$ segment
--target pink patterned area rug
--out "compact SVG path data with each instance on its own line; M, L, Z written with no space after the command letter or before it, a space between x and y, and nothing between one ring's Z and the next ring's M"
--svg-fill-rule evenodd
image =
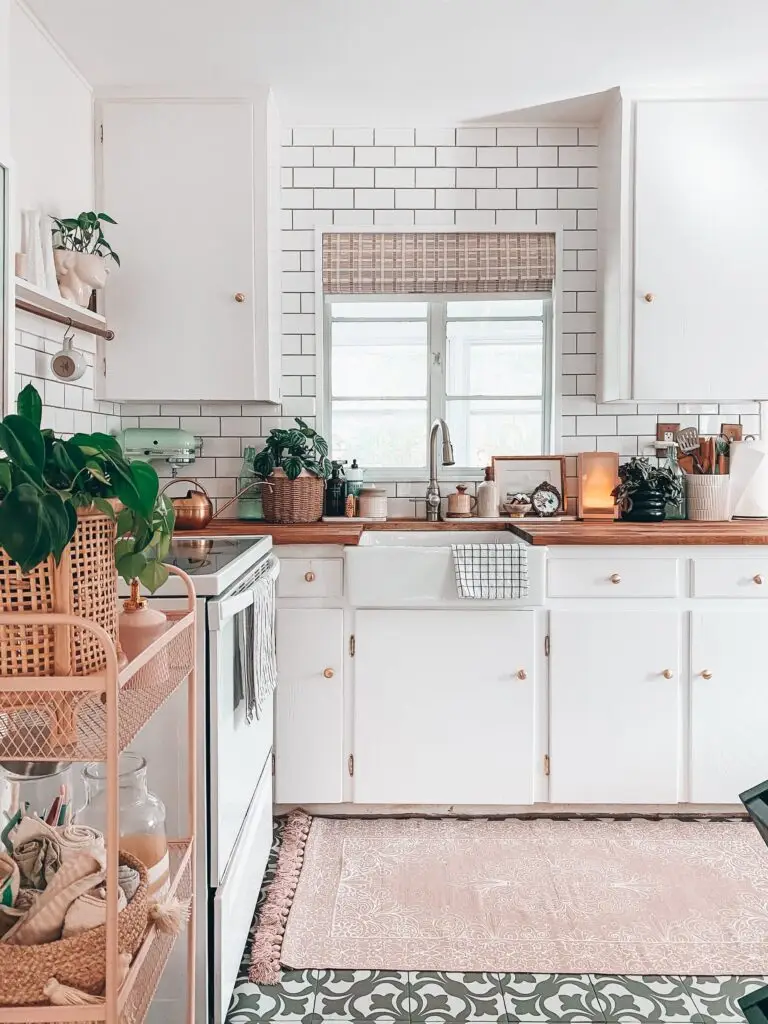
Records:
M764 973L768 946L768 850L750 823L670 820L313 819L293 816L295 841L284 844L283 875L292 880L273 901L272 923L261 923L254 946L254 977L269 981L269 949L274 967L311 968L655 975L746 975Z

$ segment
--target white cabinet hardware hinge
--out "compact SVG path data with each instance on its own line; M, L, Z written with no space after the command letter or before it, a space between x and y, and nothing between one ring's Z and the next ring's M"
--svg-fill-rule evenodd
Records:
M99 126L99 138L101 143L103 143L104 139L104 129L103 124Z
M549 755L544 755L544 775L549 777L550 773L550 759Z
M353 777L354 774L354 755L350 754L347 762L348 774Z
M549 658L550 652L550 636L546 634L544 642L544 646L545 656Z
M274 777L276 766L276 756L274 750L271 754L271 773Z
M351 635L349 639L349 653L350 657L354 657L356 650L356 644L355 635Z

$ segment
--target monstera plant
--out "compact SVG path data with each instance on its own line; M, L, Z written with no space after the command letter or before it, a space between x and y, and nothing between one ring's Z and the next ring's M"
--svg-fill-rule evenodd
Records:
M41 428L42 402L34 386L28 384L18 395L16 414L7 415L0 423L0 547L28 573L51 555L58 564L77 527L77 508L94 507L117 522L115 557L118 572L127 581L137 578L152 592L167 580L167 570L161 561L167 552L173 532L174 514L169 501L159 494L159 480L153 468L144 462L127 462L117 439L105 433L77 434L67 439L56 437L52 430Z

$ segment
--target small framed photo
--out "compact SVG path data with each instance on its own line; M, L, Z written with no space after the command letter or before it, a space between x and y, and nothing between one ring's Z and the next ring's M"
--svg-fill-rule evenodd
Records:
M720 433L730 441L739 441L743 440L743 428L741 424L734 424L722 423L720 429Z
M680 423L657 423L656 441L661 442L667 442L674 441L675 434L680 430Z
M505 504L511 502L515 495L526 494L530 497L538 490L540 495L546 492L550 497L545 511L537 510L534 514L552 515L564 511L565 475L565 456L493 456L492 461L494 479L497 487L500 510L503 514ZM557 508L552 508L554 492L558 495Z

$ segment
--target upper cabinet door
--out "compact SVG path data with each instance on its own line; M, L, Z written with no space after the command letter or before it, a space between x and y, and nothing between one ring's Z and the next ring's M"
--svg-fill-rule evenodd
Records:
M272 176L266 111L248 101L111 101L103 104L102 184L100 204L118 223L109 236L122 261L105 290L105 311L116 336L106 349L107 363L102 395L114 400L274 400L274 368L269 365L271 325L268 260L268 211Z
M765 182L768 163L768 101L648 101L635 104L634 193L633 399L686 400L768 398L768 352L758 338L765 315L765 284L768 279L768 248L765 244L765 227L768 223L768 189Z

